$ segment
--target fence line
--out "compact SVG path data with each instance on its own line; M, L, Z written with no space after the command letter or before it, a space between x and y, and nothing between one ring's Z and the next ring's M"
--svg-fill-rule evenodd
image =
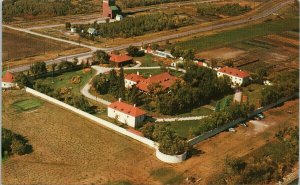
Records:
M89 119L89 120L93 121L102 126L106 127L119 133L141 142L151 147L152 148L156 149L157 143L149 139L135 134L129 131L114 124L83 111L65 103L60 101L56 99L39 92L30 88L26 87L25 90L27 92L33 95L43 99L49 102L60 106L71 111L84 117Z
M295 94L291 96L282 98L276 102L265 106L256 110L253 112L249 114L247 118L240 118L233 121L227 124L226 124L214 129L189 140L188 139L188 144L191 146L196 144L213 136L216 135L221 132L237 125L237 124L247 120L247 119L252 117L267 110L276 106L283 103L284 102L294 98L298 96L298 93Z

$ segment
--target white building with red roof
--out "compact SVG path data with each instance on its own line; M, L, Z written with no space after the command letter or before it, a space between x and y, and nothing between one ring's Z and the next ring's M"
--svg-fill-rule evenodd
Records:
M15 79L14 75L10 72L8 71L7 71L2 78L2 88L4 89L11 88L16 86Z
M140 82L146 79L141 75L140 76L138 71L136 75L135 73L125 75L125 86L126 88L130 88L134 85L136 85Z
M250 79L250 75L246 72L241 70L229 67L228 68L227 66L222 68L217 71L217 76L220 77L224 76L224 75L229 77L234 85L240 85L248 83Z
M138 126L144 121L146 116L146 112L143 110L139 108L134 105L132 105L122 102L120 98L119 101L117 101L108 105L108 117L115 119L119 120L118 121L128 125L129 126L134 127L134 128Z

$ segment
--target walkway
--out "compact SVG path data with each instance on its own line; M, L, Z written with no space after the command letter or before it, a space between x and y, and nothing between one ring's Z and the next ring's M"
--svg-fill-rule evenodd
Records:
M196 120L200 120L208 116L195 116L193 117L183 117L167 118L153 118L157 120L154 122L168 122L183 121Z

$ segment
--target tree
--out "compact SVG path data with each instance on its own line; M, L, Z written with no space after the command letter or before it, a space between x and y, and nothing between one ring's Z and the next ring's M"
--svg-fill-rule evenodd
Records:
M118 77L115 70L114 69L110 71L109 74L109 78L108 76L109 82L109 93L116 97L118 96Z
M151 45L151 49L154 50L158 50L159 49L159 45L156 43L155 43Z
M94 78L92 82L92 86L95 88L98 93L103 94L107 94L109 89L109 84L108 80L105 75L101 74L98 75Z
M70 30L71 28L71 23L70 22L66 22L65 25L66 30Z
M82 96L74 96L72 100L72 104L73 106L82 110L86 112L87 112L91 113L92 111L92 109L89 103L84 97L85 96L80 95Z
M176 46L171 49L171 54L176 58L181 57L183 54L183 50L178 46Z
M120 69L120 73L118 79L118 97L124 99L125 97L125 84L124 71L122 66Z
M135 46L129 46L126 50L128 54L128 55L134 57L142 55L141 54L141 53L137 47Z
M33 75L35 76L39 76L39 75L47 73L46 63L44 62L38 62L34 63L34 64L30 66L30 70Z
M57 65L57 63L52 63L51 66L52 72L53 74Z
M38 91L40 92L48 95L54 91L54 90L50 85L46 84L41 80L36 80L38 81L35 81L33 88Z
M134 84L129 90L128 97L128 101L133 104L136 104L137 106L141 104L142 102L142 97L141 99L142 94L139 90Z
M23 73L19 73L16 77L15 82L16 80L16 82L20 88L27 87L31 88L33 87L33 83L32 82L29 78L28 76Z
M93 60L96 62L98 62L102 64L108 64L109 62L110 56L105 52L101 50L98 50L94 52L93 55Z
M183 53L183 58L188 61L192 61L195 57L195 51L192 49L187 49L189 50L185 50Z

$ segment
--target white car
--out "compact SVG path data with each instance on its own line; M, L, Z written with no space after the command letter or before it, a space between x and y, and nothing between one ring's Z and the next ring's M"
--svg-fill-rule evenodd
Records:
M231 132L235 132L237 131L233 128L229 128L228 131Z
M257 116L261 119L265 118L263 117L265 116L261 113L257 114Z

